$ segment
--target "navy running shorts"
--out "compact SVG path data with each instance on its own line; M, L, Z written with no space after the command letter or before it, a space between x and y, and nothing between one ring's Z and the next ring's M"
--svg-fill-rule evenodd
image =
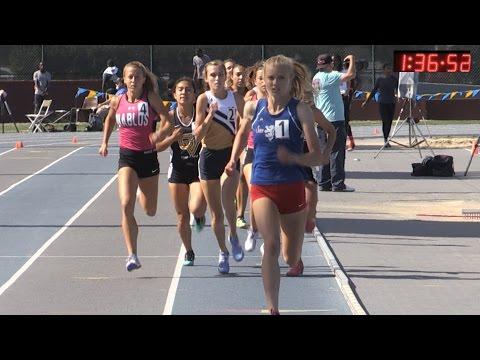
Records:
M229 161L231 155L232 147L227 148L219 150L211 150L205 147L202 147L199 158L199 174L201 180L219 180L224 171L225 167ZM240 163L241 162L237 161L236 166L237 171L240 171Z

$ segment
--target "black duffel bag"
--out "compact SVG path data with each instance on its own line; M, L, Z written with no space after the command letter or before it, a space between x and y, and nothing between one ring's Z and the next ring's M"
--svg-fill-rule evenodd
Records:
M446 177L450 177L455 174L453 164L453 157L448 155L437 155L433 157L429 156L425 157L421 163L413 163L411 176L427 176Z
M432 170L429 164L432 161L433 157L431 156L426 156L421 163L412 163L412 171L411 176L432 176Z
M429 162L429 166L432 171L432 176L443 177L450 177L455 174L453 161L453 157L448 155L437 155Z

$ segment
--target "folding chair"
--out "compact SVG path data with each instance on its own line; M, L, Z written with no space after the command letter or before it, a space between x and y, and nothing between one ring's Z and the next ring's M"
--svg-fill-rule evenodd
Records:
M49 110L52 102L52 100L43 100L39 110L36 114L26 114L26 118L27 117L31 123L31 124L28 129L28 131L37 132L43 132L42 126L42 122L49 116L54 112Z
M76 109L76 113L75 122L78 123L79 119L79 112L83 110L84 111L88 111L89 117L93 114L98 105L98 98L96 97L91 97L89 98L85 98L83 102L82 108L78 108Z

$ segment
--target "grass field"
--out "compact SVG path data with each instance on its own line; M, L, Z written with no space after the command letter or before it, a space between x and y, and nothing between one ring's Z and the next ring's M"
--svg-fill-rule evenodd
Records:
M14 133L17 131L15 127L14 123L3 123L5 124L0 123L0 133L2 133L3 129L3 124L4 126L4 132L7 133ZM18 123L17 121L17 126L19 131L22 132L27 132L28 129L30 125L29 123ZM85 131L86 128L88 124L89 123L83 122L79 123L77 123L77 132L81 132ZM56 123L54 126L56 131L63 131L63 129L66 124L67 123Z

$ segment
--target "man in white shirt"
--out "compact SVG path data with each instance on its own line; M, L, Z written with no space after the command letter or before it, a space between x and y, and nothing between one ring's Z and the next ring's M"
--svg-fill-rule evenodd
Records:
M111 94L115 94L116 90L116 86L115 82L116 82L119 76L118 77L119 70L117 66L115 66L114 61L110 59L108 60L107 61L107 67L104 71L102 75L102 92Z

